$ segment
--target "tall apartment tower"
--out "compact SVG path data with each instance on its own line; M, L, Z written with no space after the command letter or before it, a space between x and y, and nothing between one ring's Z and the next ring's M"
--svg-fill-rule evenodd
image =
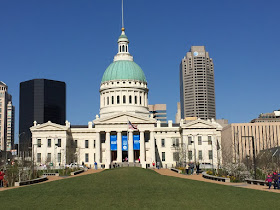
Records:
M207 119L216 118L215 97L214 74L214 69L213 60L209 57L209 53L205 51L205 46L192 46L190 50L182 60L180 66L180 91L181 113L182 119L189 117L197 117L205 120Z
M5 83L0 81L0 150L5 151L9 151L12 149L14 142L14 107L12 104L12 97L8 92L8 87Z
M43 79L35 79L27 81L20 83L20 99L19 122L19 133L20 137L19 142L19 147L20 151L27 151L31 144L31 136L30 127L33 126L34 121L40 124L50 121L58 124L65 125L66 117L66 86L65 82Z

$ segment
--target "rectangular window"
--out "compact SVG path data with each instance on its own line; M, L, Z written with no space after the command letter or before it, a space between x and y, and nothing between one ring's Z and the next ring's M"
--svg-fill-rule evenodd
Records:
M200 136L198 136L198 145L202 145L202 137Z
M188 151L188 160L191 161L192 159L192 151Z
M85 162L89 162L89 154L87 153L85 153Z
M114 104L114 96L112 96L112 104Z
M89 144L88 140L85 140L85 148L89 148L88 145L89 147L88 142Z
M77 148L78 144L77 140L75 140L75 148Z
M59 156L57 156L58 162L59 163L61 163L61 153L56 154Z
M47 153L47 162L51 162L51 153Z
M61 147L61 139L58 139L57 146L60 147Z
M165 161L165 152L162 152L162 161Z
M48 139L48 147L51 147L51 139Z
M132 104L132 96L130 94L129 99L129 104Z
M202 150L197 151L199 152L199 160L202 160Z
M93 147L96 148L96 140L94 140L94 144Z
M37 162L40 163L41 163L41 153L37 153Z
M177 148L179 145L179 140L180 139L176 138L176 144Z
M192 143L192 136L188 136L188 145L191 145Z
M135 104L137 104L137 96L135 96Z
M94 161L96 161L96 154L94 152Z
M213 158L212 150L209 150L208 152L209 156L209 160L212 160Z
M161 147L165 147L165 139L161 139Z
M179 161L179 152L174 152L173 155L173 161Z
M208 145L212 145L212 136L208 136Z
M41 139L37 139L37 146L40 147L41 147Z
M109 97L107 97L107 105L109 105Z
M120 96L117 96L117 104L120 104Z

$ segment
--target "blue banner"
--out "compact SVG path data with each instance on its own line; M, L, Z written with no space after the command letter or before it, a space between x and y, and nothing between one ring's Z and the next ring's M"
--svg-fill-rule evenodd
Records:
M140 150L140 135L133 135L133 149L136 150Z
M127 135L123 135L122 138L122 151L128 151L128 142Z
M112 135L110 136L111 150L113 151L117 151L117 135Z

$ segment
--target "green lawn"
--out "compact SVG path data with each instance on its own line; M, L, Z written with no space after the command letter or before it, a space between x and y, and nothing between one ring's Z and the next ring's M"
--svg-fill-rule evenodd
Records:
M280 205L280 194L239 188L178 178L172 177L162 176L151 170L147 170L139 168L121 168L117 169L107 170L100 173L82 176L36 185L4 191L0 192L0 206L4 209L83 209L174 209L248 209L278 209Z

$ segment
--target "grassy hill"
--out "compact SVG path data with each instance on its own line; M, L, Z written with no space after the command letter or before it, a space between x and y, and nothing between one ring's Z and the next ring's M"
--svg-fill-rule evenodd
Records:
M266 209L273 208L278 209L280 205L279 194L220 185L172 177L162 176L151 170L147 170L139 168L120 168L118 169L107 170L100 173L87 175L83 176L36 185L10 190L0 192L0 201L2 209L107 209L187 209Z

